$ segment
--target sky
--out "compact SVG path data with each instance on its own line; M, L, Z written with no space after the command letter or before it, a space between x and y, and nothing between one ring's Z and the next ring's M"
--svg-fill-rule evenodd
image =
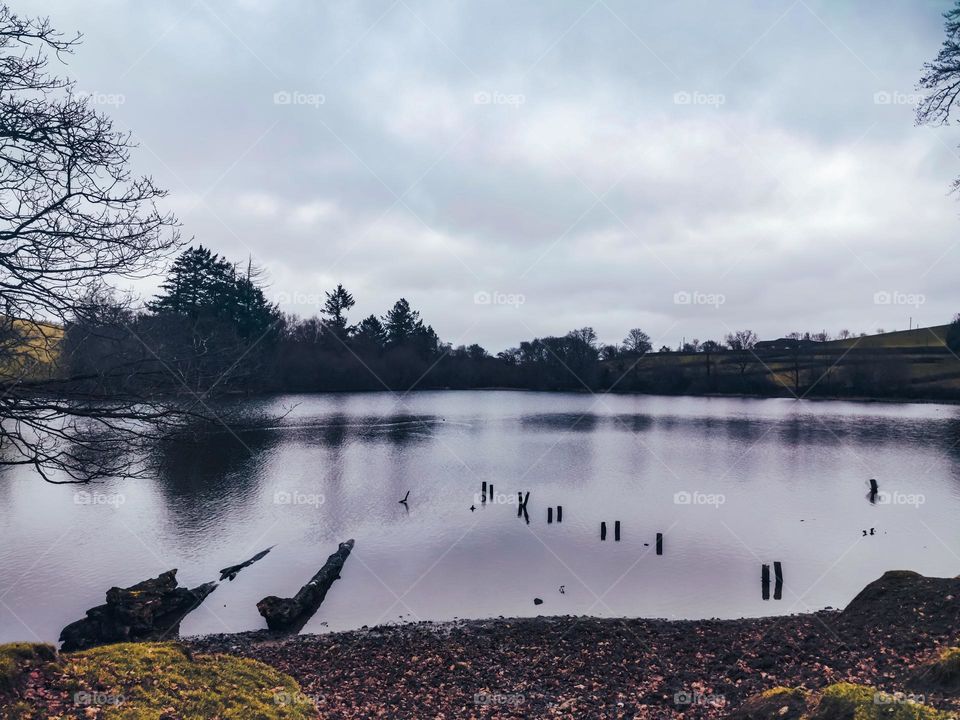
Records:
M948 188L960 171L960 126L916 127L913 118L922 64L937 54L947 2L798 0L712 2L453 0L174 0L146 3L136 0L12 0L15 12L48 15L56 28L85 37L63 71L139 143L132 169L170 190L163 207L177 213L184 235L238 262L252 261L267 271L269 296L286 312L317 314L325 291L342 282L357 298L350 320L383 313L402 295L448 343L479 343L494 353L528 339L592 325L604 343L618 343L633 326L643 328L658 347L750 328L766 339L793 331L864 332L941 324L960 311L955 269L960 259L960 203ZM149 296L160 280L134 287Z

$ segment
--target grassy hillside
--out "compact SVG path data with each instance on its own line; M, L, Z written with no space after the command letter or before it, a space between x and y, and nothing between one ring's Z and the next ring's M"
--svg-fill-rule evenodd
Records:
M759 348L748 351L725 351L713 353L652 353L641 358L634 368L632 359L624 358L604 363L601 385L615 390L672 393L740 393L787 396L833 396L944 399L960 399L960 359L945 346L946 325L911 330L809 344L794 348Z

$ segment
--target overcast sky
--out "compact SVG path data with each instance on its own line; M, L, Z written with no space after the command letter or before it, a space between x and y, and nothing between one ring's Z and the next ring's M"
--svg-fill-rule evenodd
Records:
M733 328L751 327L765 338L795 330L870 331L946 322L959 309L956 268L960 258L960 204L947 190L959 167L960 127L918 128L913 125L914 87L923 62L937 53L947 2L836 2L825 0L726 2L369 0L363 2L288 0L115 0L14 2L20 14L48 13L56 27L86 36L67 70L140 143L133 165L170 190L167 206L181 218L184 233L236 261L251 257L270 273L269 295L290 312L314 314L324 291L341 281L358 300L351 319L382 312L404 295L447 342L480 343L495 352L525 339L592 324L604 342L619 342L631 326L644 328L658 344L721 337Z

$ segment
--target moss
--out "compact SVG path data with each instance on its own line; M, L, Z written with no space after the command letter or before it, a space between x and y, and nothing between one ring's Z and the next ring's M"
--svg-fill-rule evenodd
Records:
M951 692L960 691L960 648L954 647L943 651L937 659L920 667L913 675L913 682L918 686L934 688Z
M182 720L260 718L264 720L298 720L317 717L315 706L300 690L299 686L292 678L258 661L226 655L189 655L176 643L128 643L100 647L66 656L63 679L89 688L102 712L102 720L159 720L165 710L172 709Z
M732 717L738 720L800 720L806 708L808 693L801 688L781 687L772 688L748 699L744 704Z
M0 692L9 692L15 689L17 683L27 665L52 660L56 657L56 650L52 645L19 642L0 645Z
M947 720L949 716L930 707L885 693L877 692L871 687L849 683L837 683L824 689L812 713L808 716L810 720Z

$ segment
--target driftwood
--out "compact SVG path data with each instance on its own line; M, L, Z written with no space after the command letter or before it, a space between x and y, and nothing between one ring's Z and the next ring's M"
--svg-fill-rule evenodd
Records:
M319 608L332 584L340 577L340 572L354 545L354 540L350 539L340 544L337 551L329 556L322 568L297 593L293 598L281 598L274 596L265 597L257 603L257 609L266 620L269 629L275 631L298 632Z
M243 562L220 570L220 581L227 580L232 581L240 571L266 556L272 550L273 545L255 555L249 559Z
M85 617L66 626L60 635L63 651L81 650L109 643L156 640L178 636L180 623L185 615L195 608L217 587L216 583L209 582L192 589L178 586L176 575L177 569L173 569L127 588L112 587L106 594L106 603L88 610Z

